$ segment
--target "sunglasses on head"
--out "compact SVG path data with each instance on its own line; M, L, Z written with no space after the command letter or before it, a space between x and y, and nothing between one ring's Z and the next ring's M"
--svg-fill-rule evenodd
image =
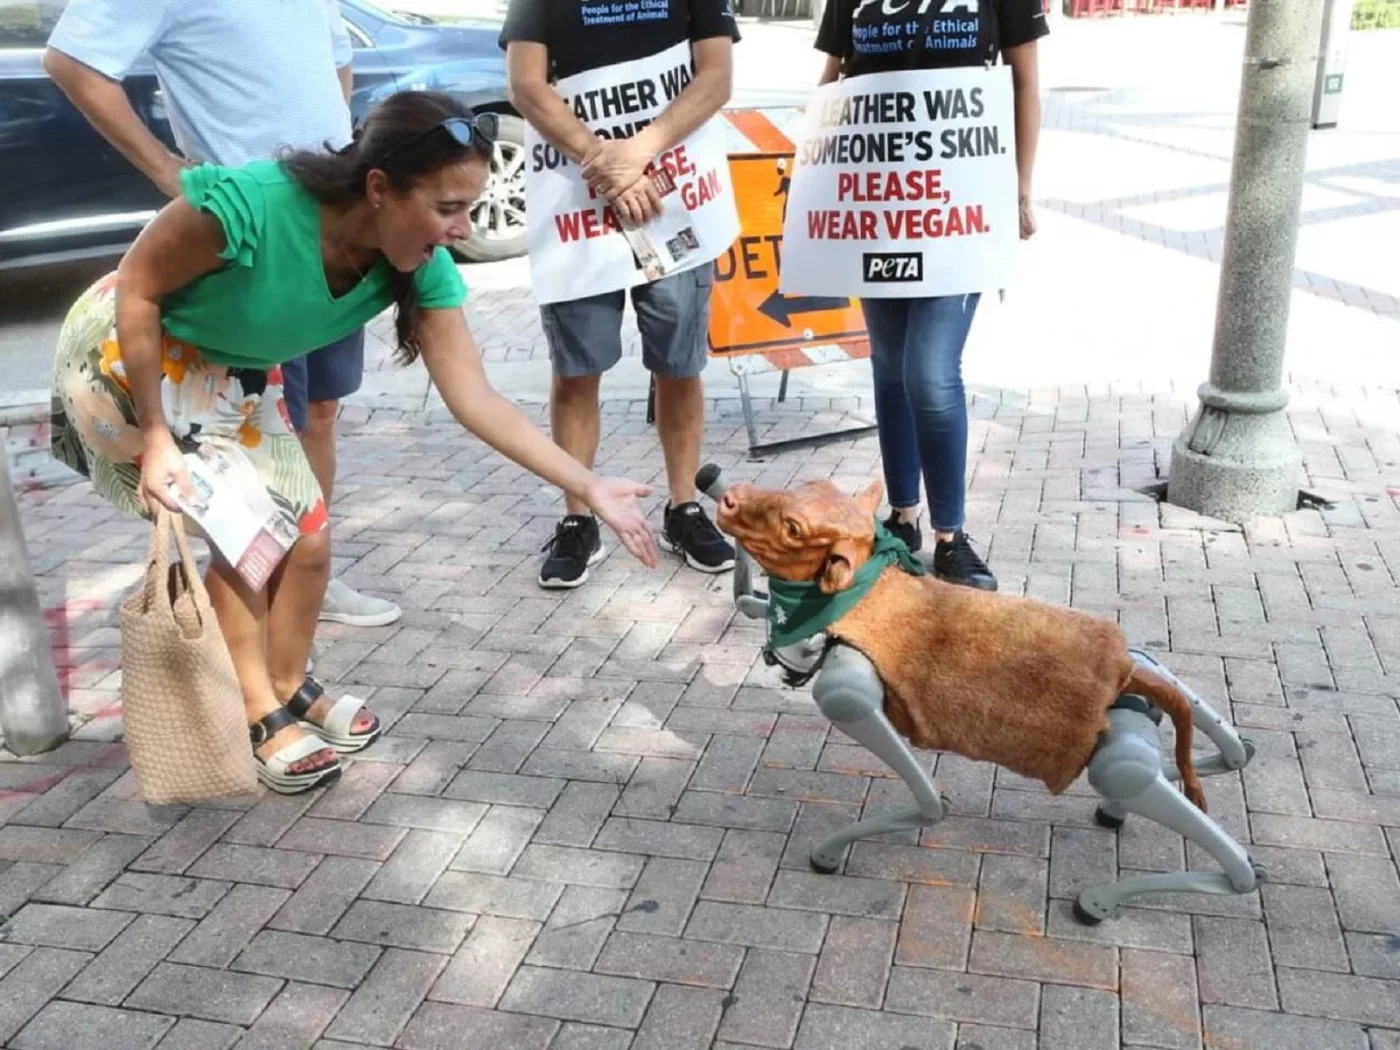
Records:
M438 133L445 132L462 148L470 148L479 143L489 152L494 148L499 130L499 119L498 114L488 112L476 114L472 118L454 117L445 119L389 151L380 161L381 166L397 155Z

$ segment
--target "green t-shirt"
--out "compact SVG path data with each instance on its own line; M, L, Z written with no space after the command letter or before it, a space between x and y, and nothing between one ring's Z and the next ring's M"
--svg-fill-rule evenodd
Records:
M225 233L224 266L167 296L162 303L162 322L167 333L196 347L212 362L237 368L266 368L289 361L348 336L392 304L389 264L380 258L357 285L340 297L332 296L327 283L321 249L319 204L276 161L260 161L233 168L205 165L185 170L181 177L184 197L196 208L217 218ZM420 306L425 309L461 308L467 289L448 252L440 246L414 276Z

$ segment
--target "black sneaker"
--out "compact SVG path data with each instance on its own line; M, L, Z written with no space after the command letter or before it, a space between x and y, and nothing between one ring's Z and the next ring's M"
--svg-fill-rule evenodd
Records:
M542 549L549 552L542 566L538 579L539 586L549 589L570 589L582 585L589 577L589 567L602 559L604 552L601 542L599 525L592 515L568 515L556 526L555 535Z
M664 516L663 541L670 550L683 555L687 563L693 568L705 573L719 573L733 568L735 561L735 549L725 539L697 502L688 502L672 508L668 503Z
M920 550L922 545L922 534L917 519L913 522L903 522L899 520L898 512L893 510L883 524L886 530L906 545L911 552L916 552Z
M959 530L951 541L939 540L936 544L933 564L935 576L947 582L989 591L997 591L997 581L985 563L974 550L965 532Z

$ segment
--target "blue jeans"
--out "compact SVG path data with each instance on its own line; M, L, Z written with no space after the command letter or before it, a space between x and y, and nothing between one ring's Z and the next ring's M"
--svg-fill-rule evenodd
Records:
M892 509L918 506L921 472L926 490L931 527L938 531L955 531L964 527L968 416L961 373L961 356L980 297L975 295L904 299L861 299L871 343L876 415L888 498Z

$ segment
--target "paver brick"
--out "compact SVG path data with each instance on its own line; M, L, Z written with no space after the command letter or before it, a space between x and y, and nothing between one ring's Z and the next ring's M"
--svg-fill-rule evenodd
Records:
M720 1027L720 1038L756 1045L782 1048L790 1046L795 1036L816 961L810 955L754 949L748 953Z
M459 1050L463 1047L509 1047L513 1050L546 1050L560 1026L558 1021L550 1018L515 1015L477 1008L430 1002L425 1002L418 1009L396 1045L404 1050Z
M898 923L837 915L832 918L812 984L811 1000L835 1004L878 1009L883 1002L898 932Z
M391 1045L404 1028L444 966L445 960L439 955L393 949L389 949L381 958L331 1023L325 1034L333 1039L350 1040L378 1045Z
M58 904L83 905L90 902L128 867L150 845L150 840L141 836L106 835L90 846L73 862L30 894L34 900Z
M953 1050L956 1026L949 1022L892 1013L814 1004L806 1009L796 1039L796 1050L886 1050L897 1047L901 1050Z
M691 760L644 757L636 767L614 811L618 816L645 817L668 819L676 809L696 765Z
M943 821L924 829L921 838L922 845L948 849L967 850L978 853L1003 853L1033 857L1050 857L1050 827L1045 823L952 816L948 816Z
M290 893L283 889L245 885L233 886L229 893L170 954L170 961L202 966L227 967L288 900Z
M5 1045L54 996L93 958L90 954L60 949L36 948L10 969L0 982L0 1045Z
M960 887L933 885L916 885L909 888L909 897L896 945L895 962L901 966L934 967L960 970L965 968L971 941L975 894L973 890Z
M544 921L565 889L562 884L523 878L509 879L495 876L450 871L443 874L424 901L425 906L473 913Z
M317 799L310 793L289 796L267 793L256 805L245 813L223 836L222 841L255 846L272 846L289 831Z
M211 847L187 872L192 877L229 880L236 882L295 889L315 870L321 858L314 854L301 853L293 850L220 843Z
M1390 860L1343 854L1328 854L1326 860L1338 911L1343 929L1369 933L1386 934L1400 937L1400 882L1395 865Z
M300 850L307 852L382 861L389 858L407 833L407 828L384 826L360 822L336 821L302 816L277 843L280 849Z
M628 1050L632 1043L634 1034L631 1030L580 1024L571 1022L563 1025L558 1034L550 1045L550 1050Z
M735 903L761 904L766 900L785 845L785 837L776 833L733 829L726 831L701 892L702 898Z
M231 884L224 881L128 872L117 879L91 903L93 907L132 912L160 914L186 918L201 919L210 912L231 888Z
M385 794L378 798L365 814L364 820L368 823L436 831L457 835L469 835L487 813L487 807L479 803L401 794Z
M1280 967L1277 972L1281 1004L1286 1012L1382 1027L1400 1028L1400 982L1372 978Z
M345 911L377 873L380 865L368 860L331 856L322 860L314 872L281 907L269 923L274 928L294 932L321 935L328 933Z
M1197 1050L1201 1045L1201 1030L1195 969L1190 958L1168 954L1125 949L1121 954L1122 1031L1125 1043L1164 1047L1170 1050Z
M708 869L703 862L653 856L649 859L633 890L626 909L618 922L618 929L633 932L679 935L686 925Z
M690 783L690 788L714 791L743 792L749 783L765 745L763 737L741 736L718 736L712 739L700 760Z
M1335 821L1268 814L1250 814L1252 840L1260 844L1384 858L1388 856L1383 836L1377 827Z
M1041 1050L1116 1050L1119 1046L1119 999L1115 993L1082 987L1047 985L1042 992L1039 1038Z
M1208 1004L1204 1009L1205 1043L1207 1050L1236 1050L1243 1047L1273 1050L1368 1050L1367 1035L1360 1025Z
M176 826L189 810L184 806L154 806L135 800L98 797L84 806L67 821L65 826L70 829L80 828L100 832L108 832L155 837L163 835Z
M941 970L911 969L896 965L892 972L886 996L885 1010L897 1013L907 1013L953 1021L1035 1029L1037 1020L1040 987L1032 982Z
M725 1010L723 993L717 990L671 985L663 985L657 989L632 1046L632 1050L710 1050L714 1036Z
M622 785L628 783L642 760L634 755L585 751L564 750L541 746L530 755L520 769L521 773L531 776Z
M982 858L971 852L878 841L862 840L852 845L844 872L850 876L934 885L952 885L976 888Z
M825 915L774 908L701 901L696 906L685 931L684 937L777 950L813 953L819 952L825 935L828 920Z
M643 859L634 855L596 850L540 845L530 845L522 854L512 874L523 878L613 889L634 887L645 863Z
M686 791L676 806L674 819L689 823L750 830L787 832L791 829L796 813L796 803L782 799L753 798L708 792Z
M73 862L101 836L97 832L67 828L30 827L12 824L0 826L0 862L5 860L43 864L67 864Z
M1080 943L1035 935L1008 934L987 930L976 930L973 935L968 970L973 972L1022 978L1049 983L1062 983L1113 990L1117 987L1117 953L1112 947Z
M77 813L89 802L119 778L121 771L113 768L77 769L68 771L58 783L48 788L20 810L13 819L16 823L33 826L59 827Z
M282 987L284 982L272 978L165 962L158 965L141 983L125 1002L126 1007L183 1017L248 1026L254 1023Z
M353 904L330 933L333 938L407 949L450 954L458 948L471 925L471 918L459 912L378 901L360 900Z
M308 815L320 818L358 821L402 770L397 764L361 759L347 764L333 791L325 792L308 811ZM375 698L375 706L381 720L387 720L383 690Z
M1400 946L1394 936L1353 933L1346 933L1346 939L1353 972L1359 975L1400 981Z
M156 1050L230 1050L245 1031L240 1027L187 1018L179 1019L158 1046Z
M433 1000L486 1007L494 1007L532 946L543 924L534 921L485 916L476 922L470 935L457 951L429 993Z
M235 811L197 809L191 811L177 824L157 840L130 866L131 870L171 875L182 874L245 815Z
M118 1006L145 977L155 965L163 959L195 925L191 920L160 916L137 916L107 948L67 985L63 993L66 999L108 1006Z
M1279 966L1301 966L1311 969L1347 972L1349 968L1345 946L1330 894L1327 890L1267 883L1261 886L1274 965Z
M836 875L823 875L812 872L781 871L777 874L768 902L772 906L873 918L898 919L903 910L905 893L903 884L881 879L865 879Z
M655 987L652 982L564 970L543 969L526 965L519 968L499 1004L501 1010L618 1027L635 1027L640 1024Z
M694 940L617 931L610 935L593 969L598 973L649 980L669 984L680 984L722 988L732 987L744 959L745 949L738 945L713 943Z
M470 871L504 876L513 868L520 855L531 840L546 814L539 810L510 806L492 806L449 864L454 870Z
M1037 1033L1016 1029L968 1024L958 1026L958 1037L955 1050L1037 1050Z
M469 770L462 770L442 792L447 798L468 800L480 803L502 804L547 809L552 806L565 786L565 782L556 778L537 777Z
M569 782L539 826L533 837L534 842L543 845L555 845L585 848L590 847L607 820L620 795L620 789L616 785L585 782Z
M362 981L382 953L379 948L366 944L359 944L267 929L256 936L232 963L232 968L242 972L352 989Z
M1198 978L1202 1003L1221 1004L1263 1010L1277 1009L1277 998L1268 936L1264 924L1245 920L1197 916L1194 920L1196 940L1198 947Z
M595 848L599 849L708 862L716 857L725 832L714 827L657 821L626 817L612 817L604 824L594 843Z
M174 1018L91 1005L54 1000L50 1002L20 1033L11 1044L16 1050L152 1050L175 1022Z
M547 724L532 721L510 720L501 723L468 761L468 768L478 770L512 774L520 770L523 763L540 743L549 728Z
M534 965L583 970L592 970L619 917L627 906L628 891L579 886L568 886L550 914L546 925L536 938L526 961Z
M135 918L131 913L105 911L31 903L16 913L0 930L0 936L14 943L91 952L100 952Z
M363 892L366 898L406 904L417 904L423 899L449 864L463 847L462 837L455 834L415 829L409 832L390 858L380 868Z
M330 1023L349 995L347 991L311 984L288 983L237 1044L241 1050L283 1050L288 1047L310 1047Z

